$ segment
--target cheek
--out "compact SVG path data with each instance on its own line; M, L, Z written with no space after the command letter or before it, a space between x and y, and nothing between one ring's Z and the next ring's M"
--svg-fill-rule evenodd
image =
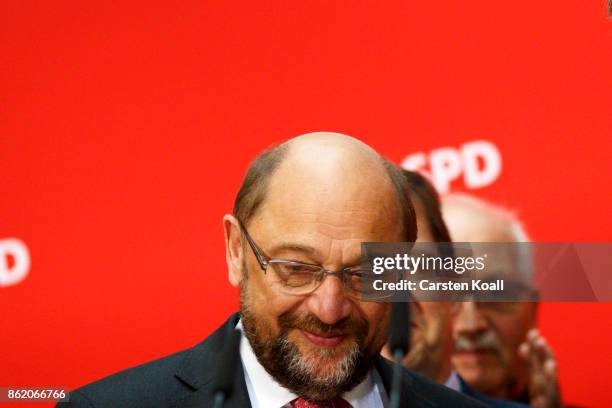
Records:
M524 319L515 317L505 317L503 318L497 319L495 326L500 342L505 346L507 354L514 356L517 351L519 346L525 339L528 328Z
M269 283L265 281L265 277L263 273L259 273L256 269L255 275L251 272L248 280L243 290L247 291L247 306L256 317L258 321L266 322L266 325L272 328L276 331L278 330L278 317L295 308L301 302L302 298L298 297L285 295L277 292Z

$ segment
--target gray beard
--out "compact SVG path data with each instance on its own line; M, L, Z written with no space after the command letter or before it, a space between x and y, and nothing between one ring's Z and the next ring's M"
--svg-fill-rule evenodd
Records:
M357 340L350 348L335 370L324 375L317 373L317 364L305 358L295 344L288 340L289 329L281 327L279 335L273 338L270 332L267 337L262 331L270 331L258 326L256 317L251 313L245 302L244 290L241 290L241 317L245 334L259 362L274 379L281 385L306 400L315 403L319 403L336 399L344 393L349 391L364 380L378 353L370 353L366 354L363 336L357 336ZM319 362L335 358L335 350L322 348L316 351L316 357Z

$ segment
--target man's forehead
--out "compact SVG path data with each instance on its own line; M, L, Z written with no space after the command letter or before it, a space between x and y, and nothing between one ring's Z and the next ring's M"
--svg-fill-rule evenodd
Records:
M252 222L259 224L268 240L279 234L286 237L293 234L307 240L309 235L318 235L324 240L366 239L399 240L397 231L402 229L402 212L397 192L382 158L367 145L342 135L329 139L317 135L312 137L308 136L299 141L292 141L286 156L270 178L265 197Z
M479 218L473 217L467 217L459 219L455 221L450 220L446 222L448 223L453 241L460 242L515 242L516 238L513 233L512 228L512 224L504 220L494 219L483 216Z
M254 228L264 228L272 234L280 234L287 236L292 234L305 235L311 235L315 238L327 238L337 240L345 240L368 237L372 239L376 237L384 238L388 232L394 234L401 224L398 219L398 212L394 207L384 206L375 207L352 203L347 207L329 206L308 206L305 202L297 203L283 203L281 199L275 200L271 198L262 207L254 222Z
M382 160L379 156L373 155L368 151L364 152L340 149L336 147L327 149L324 145L316 149L297 149L292 147L285 158L271 178L270 184L278 189L291 190L295 187L302 189L327 189L332 188L339 189L343 188L373 186L381 182L386 183L390 182ZM333 189L327 191L333 194Z
M397 194L382 163L360 163L349 159L345 160L313 162L294 160L290 155L279 167L270 180L264 205L279 215L283 213L289 214L298 212L307 217L310 216L324 222L325 218L335 219L379 212L383 212L380 216L388 216L389 209L398 207Z
M448 227L452 240L456 242L515 242L516 238L513 232L513 220L509 218L506 213L494 210L481 205L470 202L457 202L453 200L442 202L442 207L443 217Z
M270 191L268 198L264 202L253 222L253 229L271 245L275 242L285 241L315 246L328 246L335 242L344 247L350 243L358 246L363 241L398 241L402 239L402 229L399 215L400 211L392 200L379 200L375 202L362 197L350 199L341 195L335 198L314 196L301 198L295 195L282 194L277 191Z

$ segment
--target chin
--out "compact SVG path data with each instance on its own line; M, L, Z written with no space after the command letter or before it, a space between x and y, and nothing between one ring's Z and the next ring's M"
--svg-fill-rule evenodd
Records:
M318 347L307 340L301 340L295 342L304 360L311 364L318 365L322 368L326 366L334 366L348 356L349 352L356 347L356 342L352 339L347 339L335 347Z
M307 340L304 342L295 342L300 352L302 362L308 367L311 374L314 378L325 380L325 379L335 375L341 367L351 366L358 354L357 351L358 347L355 341L351 339L347 339L339 345L333 348L327 348L317 347L311 344Z

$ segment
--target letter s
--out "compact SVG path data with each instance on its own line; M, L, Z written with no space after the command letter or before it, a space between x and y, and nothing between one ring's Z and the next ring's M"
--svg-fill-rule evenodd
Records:
M451 181L458 178L462 169L461 161L457 150L453 148L440 148L432 151L430 155L430 168L432 175L432 182L438 191L444 193L449 191Z

